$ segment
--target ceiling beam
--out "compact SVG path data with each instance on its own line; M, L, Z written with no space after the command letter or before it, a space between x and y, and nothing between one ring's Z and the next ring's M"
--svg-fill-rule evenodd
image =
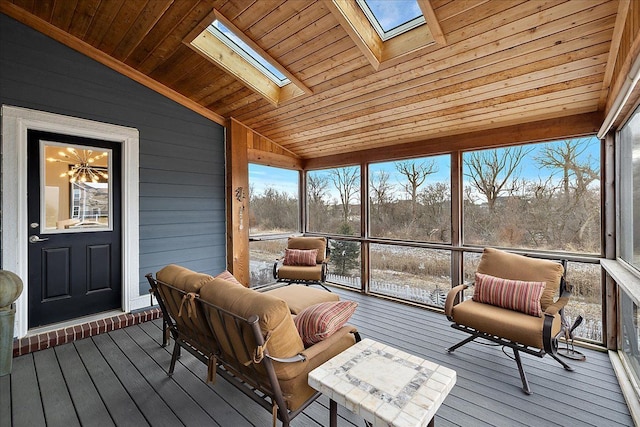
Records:
M620 0L612 37L603 80L602 89L598 104L598 110L604 110L606 103L616 64L621 43L623 37L624 29L627 19L628 12L631 0Z
M445 46L447 43L446 39L439 22L436 16L433 8L431 4L430 0L417 0L419 6L422 12L428 26L430 30L432 36L436 43L440 45Z
M305 170L354 165L371 162L389 161L449 153L453 151L486 148L560 139L565 138L595 135L602 122L602 116L600 112L582 114L502 127L490 130L430 139L396 145L392 147L383 147L357 151L335 155L306 159L304 166Z

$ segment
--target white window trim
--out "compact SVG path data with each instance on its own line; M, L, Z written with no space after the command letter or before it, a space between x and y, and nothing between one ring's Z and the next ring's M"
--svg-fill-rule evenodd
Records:
M148 295L139 296L139 136L137 129L28 109L3 105L2 110L2 241L2 268L14 272L23 280L24 290L16 302L16 319L14 336L25 337L28 333L28 240L27 195L27 130L45 131L118 142L122 144L122 312L126 312L148 306L149 302Z

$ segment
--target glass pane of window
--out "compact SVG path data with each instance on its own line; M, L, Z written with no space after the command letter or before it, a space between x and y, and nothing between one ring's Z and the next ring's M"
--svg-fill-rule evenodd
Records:
M425 23L425 20L421 10L416 0L356 0L375 30L384 41L401 34Z
M217 19L208 27L209 32L215 36L233 50L250 63L280 87L290 83L290 80L268 61L253 49Z
M435 250L420 248L375 244L371 244L370 252L371 267L370 292L384 295L438 307L444 307L447 293L451 286L451 257L449 251Z
M620 257L634 267L640 271L640 115L637 110L632 117L619 133L618 156L620 167L619 191L620 223L620 238L619 243Z
M621 318L620 332L621 330L622 351L627 362L634 379L636 383L640 383L640 311L637 303L632 300L625 292L621 292L620 301L621 307L620 320Z
M250 200L249 213L250 235L289 233L299 232L299 206L298 202L299 184L299 172L290 170L259 165L249 164L249 176Z
M95 147L79 146L54 142L40 141L44 160L42 178L41 223L43 233L65 233L106 230L111 230L111 197L109 181L110 172L110 150Z
M360 167L346 167L325 170L308 172L307 177L308 230L312 232L346 235L360 235Z
M463 252L463 283L468 284L473 284L475 280L475 272L476 272L481 259L482 253L468 252ZM466 292L464 296L471 296L472 292Z
M332 238L329 240L330 252L330 258L328 266L327 281L356 289L361 289L361 258L360 254L361 246L360 242Z
M573 325L578 316L582 316L583 320L580 326L575 329L574 334L575 338L580 338L593 341L599 344L603 343L602 301L601 268L599 264L591 264L572 262L567 262L567 268L566 279L572 287L572 294L568 304L565 308L565 316L568 324Z
M451 242L451 210L450 155L444 155L425 158L370 164L369 172L370 236L394 239L447 243Z
M283 257L287 246L287 238L281 239L257 241L251 241L249 246L250 248L250 286L254 287L275 282L273 275L273 266L277 258Z
M464 243L472 245L566 251L595 254L601 254L600 237L600 142L594 137L470 152L463 153L464 193Z

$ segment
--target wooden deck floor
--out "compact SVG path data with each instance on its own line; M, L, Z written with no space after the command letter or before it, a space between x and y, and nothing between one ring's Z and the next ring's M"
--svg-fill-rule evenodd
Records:
M170 358L169 350L160 347L160 321L154 321L14 358L12 375L0 377L0 426L121 426L267 426L271 425L271 415L220 378L213 387L204 382L206 367L186 352L171 379L166 374ZM522 393L515 363L498 348L472 343L449 355L444 349L467 336L452 329L444 316L429 311L339 289L342 298L358 301L359 306L351 322L358 327L362 335L394 346L456 370L459 380L436 415L436 426L634 426L606 353L586 350L587 362L573 362L576 372L566 372L552 359L523 355L523 360L534 394L528 397ZM328 426L328 400L323 397L295 419L294 426ZM364 425L361 419L340 407L339 426Z

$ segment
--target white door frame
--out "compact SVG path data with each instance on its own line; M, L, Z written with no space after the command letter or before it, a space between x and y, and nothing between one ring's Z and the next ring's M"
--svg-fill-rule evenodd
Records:
M1 243L2 253L2 269L14 272L23 280L24 288L22 294L16 302L16 313L15 336L22 337L28 334L28 239L27 192L27 130L37 130L122 143L122 310L126 312L149 305L149 297L139 295L139 136L137 129L28 109L3 105L1 110L2 126L2 209L1 213L2 235Z

